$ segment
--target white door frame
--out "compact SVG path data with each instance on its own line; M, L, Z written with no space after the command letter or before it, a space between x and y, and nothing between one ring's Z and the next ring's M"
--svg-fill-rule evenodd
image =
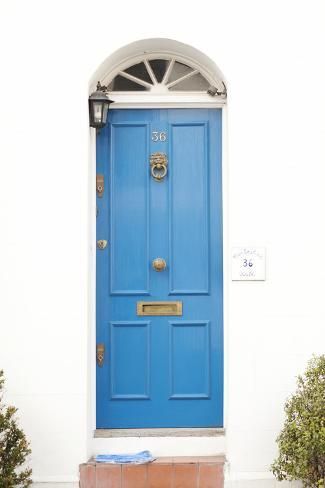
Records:
M170 436L166 437L148 437L144 436L134 437L95 438L94 434L96 426L96 363L95 359L96 341L96 130L90 129L89 145L90 165L89 191L90 203L89 229L90 241L89 272L89 329L88 368L88 423L87 427L88 453L92 455L107 450L123 451L150 449L157 455L184 455L184 439ZM228 230L228 184L227 161L227 107L225 99L219 97L201 96L197 93L174 93L171 98L163 94L155 94L151 96L148 92L135 93L127 92L116 92L110 98L117 100L110 105L110 109L187 108L222 108L222 171L223 211L223 251L224 273L224 426L226 430L228 410L227 406L228 390L228 338L227 334L228 326L228 290L230 278L228 245L229 241ZM211 455L217 452L225 452L225 434L217 437L188 437L186 441L186 455ZM142 53L137 56L127 56L109 69L105 61L105 73L99 69L94 75L89 91L94 91L98 79L102 84L107 84L123 67L144 59ZM157 49L145 52L155 58L172 55L194 66L195 60L187 56L181 56L177 51L158 51ZM196 63L200 70L213 84L214 78L209 71L200 64ZM155 39L151 41L160 41Z

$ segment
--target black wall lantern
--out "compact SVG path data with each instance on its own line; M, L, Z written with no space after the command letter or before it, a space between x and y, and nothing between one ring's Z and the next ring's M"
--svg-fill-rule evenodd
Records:
M107 117L109 106L113 101L109 99L106 94L107 90L107 86L102 86L98 81L96 91L91 94L88 99L89 103L89 110L90 126L99 129L105 126L107 121Z

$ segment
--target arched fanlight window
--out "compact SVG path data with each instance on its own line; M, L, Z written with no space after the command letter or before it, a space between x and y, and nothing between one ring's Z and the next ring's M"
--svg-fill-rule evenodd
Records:
M206 77L198 69L175 58L166 58L146 58L119 71L110 82L108 86L108 92L113 94L117 92L150 92L153 94L171 94L176 92L199 93L207 93L214 95L225 97L226 92L224 83L220 80L216 86L212 86Z
M227 92L222 73L208 57L191 47L168 39L145 39L124 47L109 57L94 76L93 83L90 89L90 93L95 92L97 81L111 102L109 109L130 108L212 108L221 107L226 104Z

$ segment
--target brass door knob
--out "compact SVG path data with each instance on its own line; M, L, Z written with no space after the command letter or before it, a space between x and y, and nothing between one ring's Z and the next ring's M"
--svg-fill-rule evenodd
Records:
M160 272L166 269L167 266L166 261L162 258L157 258L152 261L152 263L153 269L158 272Z

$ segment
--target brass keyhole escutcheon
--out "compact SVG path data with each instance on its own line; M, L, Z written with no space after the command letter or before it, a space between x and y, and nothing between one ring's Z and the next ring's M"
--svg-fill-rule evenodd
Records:
M152 263L153 269L158 272L164 271L165 270L167 266L166 261L162 258L157 258L152 261Z

